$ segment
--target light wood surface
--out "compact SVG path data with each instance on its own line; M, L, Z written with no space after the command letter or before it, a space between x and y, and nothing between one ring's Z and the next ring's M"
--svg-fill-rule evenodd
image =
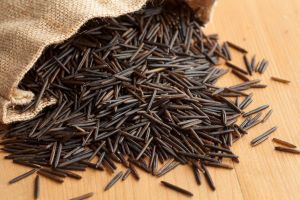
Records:
M159 179L148 175L140 171L142 180L136 181L130 176L125 182L120 182L107 192L103 192L104 185L112 178L107 172L101 172L90 170L80 174L84 176L80 182L68 179L61 185L52 182L41 177L41 200L63 200L90 192L96 192L92 199L154 200L159 199L170 199L175 200L188 198L166 189L159 184L162 179L181 186L193 192L195 197L188 199L243 199L247 200L258 199L280 199L300 199L300 156L274 151L274 145L270 138L277 137L289 141L300 147L300 66L299 62L300 48L300 0L219 0L213 20L206 29L205 33L219 33L222 40L230 40L247 48L251 55L256 54L258 59L267 58L270 62L270 66L265 75L255 77L263 80L268 85L268 89L256 89L254 98L255 102L249 109L254 108L259 105L268 104L273 108L274 112L269 121L251 130L248 135L244 137L233 145L233 150L240 158L240 164L228 162L234 166L234 170L226 170L209 168L217 188L216 192L210 191L202 175L202 184L199 188L196 184L192 172L187 166L179 167L172 172ZM3 158L5 154L0 152L0 200L6 200L33 199L33 189L34 175L13 185L7 185L8 181L16 176L29 170L29 168L18 166ZM254 148L249 145L250 140L274 125L278 125L279 129L265 142ZM238 79L229 74L218 83L220 85L237 83ZM278 83L270 80L270 76L275 76L285 78L292 81L289 85ZM243 63L240 54L235 53L235 64Z

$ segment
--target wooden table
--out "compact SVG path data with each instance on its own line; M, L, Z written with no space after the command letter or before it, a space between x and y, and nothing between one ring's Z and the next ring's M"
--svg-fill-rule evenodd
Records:
M249 200L256 199L300 199L300 156L283 153L274 151L274 145L270 139L276 137L289 141L300 146L300 68L299 60L300 50L300 0L294 0L242 0L219 0L213 20L205 31L209 33L219 33L222 40L230 40L247 48L252 56L255 52L258 59L267 58L270 62L270 66L264 76L256 75L265 83L269 85L267 89L255 89L255 102L249 109L262 104L268 104L274 109L274 114L268 122L251 130L249 134L234 144L233 151L240 156L240 164L228 162L234 166L234 170L226 170L209 168L217 188L215 192L211 191L202 177L203 182L200 187L196 185L192 172L186 167L179 167L174 171L159 179L142 173L141 181L136 181L130 176L126 182L119 183L107 192L103 192L104 185L112 178L105 172L98 172L89 170L84 173L81 181L66 180L62 186L42 178L41 182L41 200L63 200L89 192L95 192L93 199L153 200L160 199L170 199L174 200L188 198L166 189L160 185L160 180L166 180L177 184L194 192L194 197L189 199L245 199ZM28 170L27 168L12 164L11 161L3 160L4 153L0 153L0 199L4 200L33 199L33 185L34 175L16 184L8 186L7 182L12 178ZM250 140L274 125L278 125L279 129L274 133L269 140L254 148L249 145ZM238 79L229 74L218 83L220 85L237 83ZM270 80L270 76L278 76L292 81L289 85L278 83ZM235 54L235 63L238 64L242 62L241 54Z

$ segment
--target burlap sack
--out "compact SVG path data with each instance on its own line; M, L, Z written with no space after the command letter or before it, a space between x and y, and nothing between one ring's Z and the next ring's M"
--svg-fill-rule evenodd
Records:
M18 85L27 71L30 69L40 56L45 47L51 44L62 42L70 37L87 21L93 18L100 17L113 17L138 10L145 4L147 0L1 0L0 3L0 121L5 124L17 121L20 121L32 118L45 107L56 103L56 99L43 99L36 109L21 113L15 109L15 105L22 105L27 104L35 97L32 92L18 89ZM202 2L204 6L198 8L199 3L196 3L195 8L203 17L207 17L202 13L206 13L207 2L211 2L207 5L209 5L216 0L187 0L189 3Z

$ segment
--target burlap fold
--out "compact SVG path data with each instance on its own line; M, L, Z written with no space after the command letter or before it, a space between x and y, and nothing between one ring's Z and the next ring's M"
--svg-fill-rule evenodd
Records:
M0 93L0 121L5 124L32 118L45 107L56 103L56 99L43 99L36 109L21 113L15 109L16 105L22 105L27 104L35 97L32 92L18 89L18 85L27 71L32 67L42 53L45 48L51 44L58 43L70 38L84 23L93 18L100 17L115 17L120 15L138 10L145 4L147 0L1 0L0 3ZM212 2L216 0L197 0L195 1ZM194 0L188 0L190 3Z

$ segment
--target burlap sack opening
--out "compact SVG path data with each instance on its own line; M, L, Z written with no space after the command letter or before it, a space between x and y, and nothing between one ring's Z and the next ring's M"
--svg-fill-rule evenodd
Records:
M55 98L46 99L42 99L41 103L34 109L21 113L14 107L17 105L23 105L27 104L33 100L34 96L32 92L18 89L18 85L27 71L31 68L41 55L43 51L47 46L65 41L77 32L83 24L94 18L105 17L115 17L141 9L147 0L61 0L57 1L39 0L29 0L25 1L19 0L12 0L8 1L0 1L0 7L1 11L0 16L0 122L6 124L30 119L37 115L40 111L46 107L56 103ZM210 8L215 0L197 0L205 6L200 8L199 14L204 16L203 13L210 13ZM188 3L194 0L187 0ZM209 12L206 12L206 6Z

